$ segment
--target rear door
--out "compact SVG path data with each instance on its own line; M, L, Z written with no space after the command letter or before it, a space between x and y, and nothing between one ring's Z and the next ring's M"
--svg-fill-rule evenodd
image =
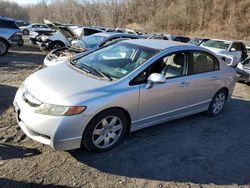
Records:
M207 110L207 108L216 92L220 89L220 78L219 63L216 57L206 52L200 51L191 51L189 57L190 57L188 67L188 73L186 77L186 82L190 84L189 90L187 91L188 101L189 99L188 105L190 105L190 110L194 111L202 109Z

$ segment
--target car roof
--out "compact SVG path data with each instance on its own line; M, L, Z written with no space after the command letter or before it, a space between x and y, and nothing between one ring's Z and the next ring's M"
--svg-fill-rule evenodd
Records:
M1 21L2 20L9 21L16 21L14 19L3 16L0 16Z
M137 45L146 47L151 48L162 50L173 47L185 47L189 46L193 48L199 48L200 50L200 47L196 47L193 45L192 45L185 43L177 42L169 40L150 39L134 39L132 40L128 40L124 41L124 42L132 44L136 44Z
M101 33L92 34L95 35L106 37L109 37L114 36L112 37L118 36L116 37L125 36L125 37L128 36L126 37L132 36L136 37L137 35L139 39L140 37L140 35L130 34L123 33L109 32L103 32Z

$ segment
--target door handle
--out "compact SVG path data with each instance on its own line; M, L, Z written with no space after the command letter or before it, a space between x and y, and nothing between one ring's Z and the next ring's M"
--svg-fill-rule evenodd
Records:
M180 87L185 87L190 85L190 82L186 82L184 81L180 83L179 86Z
M218 77L217 76L213 76L212 75L211 80L218 80Z

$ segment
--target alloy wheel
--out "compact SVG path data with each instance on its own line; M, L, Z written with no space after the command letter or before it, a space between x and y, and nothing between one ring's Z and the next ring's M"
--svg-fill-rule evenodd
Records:
M115 144L119 139L122 133L122 131L123 127L122 122L118 117L114 116L108 116L110 117L106 117L99 122L94 129L92 136L92 140L94 144L97 148L100 148L104 149L109 147Z
M226 100L226 96L224 92L222 92L218 94L215 99L213 103L212 108L214 114L218 114L222 109Z

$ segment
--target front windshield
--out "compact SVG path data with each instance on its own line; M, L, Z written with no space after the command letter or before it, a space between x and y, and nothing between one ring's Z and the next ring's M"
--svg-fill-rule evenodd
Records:
M202 46L210 47L214 48L223 49L228 49L230 45L230 42L226 41L211 40L208 40L208 41L202 44Z
M130 44L125 42L120 42L101 49L88 54L84 56L77 60L76 66L86 68L90 67L106 75L112 79L119 79L125 76L131 72L146 61L151 57L158 52L158 50L150 48L139 46L134 44Z
M98 44L102 42L105 38L105 37L97 35L89 35L91 36L84 37L84 38L83 40L87 48L93 48Z

